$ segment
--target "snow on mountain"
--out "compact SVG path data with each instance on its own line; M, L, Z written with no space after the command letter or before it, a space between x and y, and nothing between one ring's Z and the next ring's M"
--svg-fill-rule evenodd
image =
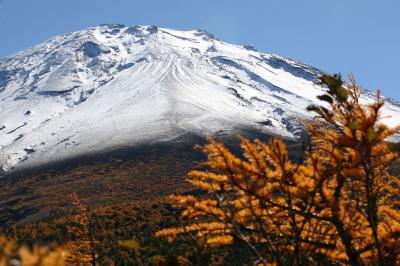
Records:
M212 135L222 130L229 133L241 128L249 127L294 139L301 132L301 122L312 115L304 109L309 104L317 101L316 96L323 93L323 89L313 82L322 71L307 65L275 55L258 52L254 47L228 44L201 30L183 31L147 26L102 25L98 27L54 37L29 49L0 60L0 169L9 170L15 167L38 164L92 152L140 143L172 139L186 132L207 135ZM385 122L391 126L400 123L398 102L391 100L385 107ZM373 97L366 92L363 96L367 102Z

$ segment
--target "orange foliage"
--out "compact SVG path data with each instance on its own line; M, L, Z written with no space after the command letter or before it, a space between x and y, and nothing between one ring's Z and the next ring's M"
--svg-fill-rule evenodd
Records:
M67 258L67 262L73 265L77 265L84 266L91 265L95 266L96 262L97 256L95 248L96 242L93 233L93 227L91 219L91 215L86 205L83 203L81 201L75 192L71 194L71 199L74 206L75 206L79 213L74 217L75 227L70 227L69 229L76 237L76 241L69 241L66 246L69 251L70 256Z
M0 266L18 265L25 266L64 266L66 259L66 252L59 248L52 250L46 247L35 246L31 249L25 246L18 246L15 241L7 238L3 236L0 236Z
M344 265L400 265L400 217L399 206L400 184L399 179L388 172L388 165L400 156L390 149L386 139L399 131L399 127L391 129L380 122L380 112L383 102L378 92L375 103L360 104L360 90L350 76L350 84L344 84L339 76L323 75L319 82L327 88L327 94L318 97L330 107L311 106L307 109L318 113L317 117L307 125L310 140L300 160L290 160L288 149L283 141L273 137L267 144L259 140L251 141L242 137L243 158L236 156L221 143L212 139L202 149L208 156L207 171L190 171L188 181L198 188L207 191L205 195L171 196L187 224L174 228L167 228L157 232L155 236L173 238L181 234L195 234L210 246L231 244L235 241L241 242L252 251L260 265L319 265L323 262Z

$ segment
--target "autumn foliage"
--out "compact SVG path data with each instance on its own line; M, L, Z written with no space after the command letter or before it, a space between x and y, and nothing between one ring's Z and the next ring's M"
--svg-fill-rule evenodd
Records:
M264 265L347 265L400 265L400 180L388 172L389 165L399 157L387 141L388 137L398 132L399 128L389 128L381 122L380 112L384 104L378 92L375 102L363 104L360 100L360 90L351 77L349 83L344 83L340 77L324 75L319 80L326 89L326 94L319 96L323 106L309 106L309 110L317 114L313 121L307 123L309 142L304 145L304 152L300 157L292 158L285 143L277 138L271 138L268 143L259 140L251 141L242 137L243 157L236 156L220 142L212 139L202 149L209 156L205 165L207 170L190 172L188 181L206 193L196 195L175 195L171 197L185 223L180 226L161 230L155 234L159 237L166 237L172 240L181 235L194 235L211 247L241 243L251 251L257 264Z
M66 253L60 248L50 249L52 248L41 246L35 246L32 248L25 246L21 246L17 244L15 240L0 236L0 266L18 265L25 266L64 266L66 259Z
M69 252L70 255L66 261L72 265L79 265L84 266L91 265L95 266L96 262L97 256L95 248L96 241L94 237L93 227L92 222L91 215L87 207L79 198L76 193L71 193L71 199L74 206L78 211L77 215L73 217L73 221L75 222L75 226L69 227L69 231L75 236L75 241L71 241L67 243L66 248Z

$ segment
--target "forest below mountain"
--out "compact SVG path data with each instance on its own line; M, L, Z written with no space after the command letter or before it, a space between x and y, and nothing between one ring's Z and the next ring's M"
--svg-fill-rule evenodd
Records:
M380 110L384 103L378 92L375 102L367 104L359 103L360 89L350 77L350 83L344 83L340 76L323 75L320 80L327 92L319 98L330 106L309 105L308 110L315 113L315 119L306 124L308 133L301 143L288 143L276 137L258 140L240 138L240 143L225 145L216 139L201 142L196 151L189 145L174 150L169 146L153 146L153 153L141 154L139 150L133 159L124 161L117 158L107 161L97 158L97 162L90 166L71 163L69 169L48 170L28 177L22 172L17 176L2 179L1 206L2 237L0 241L1 265L15 265L16 261L26 265L74 265L327 265L400 265L400 203L399 199L400 181L399 144L387 142L387 138L399 132L400 127L390 128L380 122ZM139 192L150 195L144 199Z

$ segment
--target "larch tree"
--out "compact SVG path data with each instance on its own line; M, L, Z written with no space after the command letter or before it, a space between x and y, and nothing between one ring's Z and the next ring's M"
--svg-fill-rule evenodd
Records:
M206 241L208 247L228 245L238 242L249 248L254 255L256 264L263 265L338 265L400 265L400 183L398 177L391 175L388 168L393 161L400 157L386 140L399 131L400 127L390 128L382 123L380 113L384 103L379 93L373 103L360 103L360 89L350 76L350 83L344 83L339 75L322 75L318 81L326 89L326 93L318 97L324 104L309 106L309 110L316 113L316 118L306 123L309 140L300 159L291 160L286 144L280 139L273 137L266 143L259 140L251 141L245 138L241 139L242 157L235 155L221 143L213 139L201 149L208 155L207 170L189 172L188 180L195 187L208 192L200 195L175 195L171 198L186 223L178 227L166 228L157 232L155 236L173 239L180 235L191 234Z
M75 226L70 226L69 231L74 235L75 239L74 241L69 241L66 246L66 247L69 252L69 257L67 258L67 262L73 265L90 266L96 266L97 258L96 248L97 242L94 236L94 232L91 213L89 211L86 205L79 199L78 195L75 192L71 194L72 205L78 210L78 214L73 217L73 219Z

